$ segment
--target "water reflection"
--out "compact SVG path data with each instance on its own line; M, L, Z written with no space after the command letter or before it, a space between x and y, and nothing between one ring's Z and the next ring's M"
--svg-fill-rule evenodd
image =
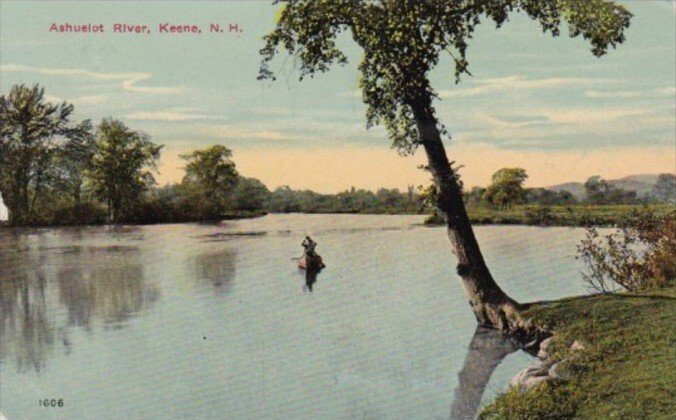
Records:
M48 316L47 305L45 297L46 282L43 271L38 269L29 275L25 273L20 273L14 277L9 277L0 271L1 282L0 287L0 354L4 355L8 353L8 348L15 347L16 364L21 372L32 368L40 372L48 349L55 341L56 333L53 323Z
M463 367L459 374L459 384L456 389L455 396L451 409L451 419L456 420L474 419L479 409L482 396L493 372L506 356L519 349L518 344L507 336L495 330L485 328L478 326L470 343Z
M75 325L91 332L96 319L105 327L112 326L119 327L131 316L148 308L159 298L159 289L146 281L139 250L133 247L105 246L92 247L74 246L60 247L56 244L44 244L44 238L38 236L37 241L27 241L26 236L4 236L0 264L0 355L4 361L10 355L14 357L18 371L43 370L48 356L52 351L62 347L65 353L70 353L72 344L67 327ZM43 252L48 247L52 252Z
M194 271L196 278L203 282L207 282L213 285L216 291L223 293L229 291L236 274L236 250L228 248L212 254L203 254L196 257L191 261L192 271Z
M314 284L317 282L317 278L319 274L322 270L322 268L309 267L305 271L305 284L303 290L306 291L312 292Z

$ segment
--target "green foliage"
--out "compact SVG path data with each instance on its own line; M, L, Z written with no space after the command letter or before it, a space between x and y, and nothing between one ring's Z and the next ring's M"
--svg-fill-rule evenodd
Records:
M469 192L464 194L464 198L466 205L471 206L469 207L475 206L474 207L482 205L487 204L484 199L486 191L486 188L480 187L473 187Z
M237 184L238 176L234 163L231 159L233 151L222 145L215 145L206 149L193 151L180 157L187 161L186 172L182 184L194 205L194 211L206 218L217 218L231 205L233 190Z
M577 204L577 201L573 195L573 194L566 190L558 191L549 190L544 188L528 188L524 190L524 204L538 204L547 206L560 205L572 205Z
M74 205L76 209L81 205L83 186L86 180L86 171L92 169L92 164L93 158L96 152L96 138L93 132L93 128L90 120L85 120L68 132L68 138L64 145L57 151L57 162L54 162L60 175L61 187L72 195Z
M608 204L637 204L638 202L635 191L627 191L623 189L615 187L604 180L599 176L593 176L588 179L584 185L586 196L586 202L593 205Z
M652 192L654 197L658 202L665 203L676 204L676 176L672 174L667 173L663 173L658 176L658 180L654 187Z
M588 271L582 276L590 288L601 292L614 291L617 285L631 291L665 286L676 277L676 211L658 217L650 211L634 212L620 222L617 231L602 236L595 228L587 228L586 237L578 247L578 257L587 264Z
M182 184L155 189L153 176L162 146L155 145L145 134L132 130L116 119L104 119L95 130L89 119L76 124L69 120L74 108L66 103L56 106L45 102L43 89L36 85L31 88L20 85L12 87L9 94L0 98L0 192L10 211L11 223L15 225L55 225L98 224L107 222L142 223L185 222L214 218L259 215L267 204L269 192L259 180L238 177L229 149L224 146L215 146L205 150L198 150L183 157L188 160L185 179Z
M435 184L431 184L426 187L422 186L422 185L418 187L418 196L421 203L421 210L431 212L436 215L438 198L438 190Z
M553 384L546 383L537 386L531 391L523 393L516 389L510 389L504 394L500 396L499 402L484 409L480 418L485 419L533 420L546 419L566 419L575 417L580 396L573 390L557 391Z
M45 102L44 89L37 84L30 88L24 85L14 85L8 95L0 95L0 189L9 211L9 224L19 225L30 222L39 199L54 175L51 164L57 149L59 139L68 134L69 117L73 110L73 106L64 102L58 106Z
M115 223L119 222L123 216L123 212L141 200L143 194L154 182L153 172L156 168L162 146L155 145L145 134L129 129L121 121L112 119L103 119L97 130L96 148L88 175L91 180L94 194L107 205L109 219Z
M107 209L103 206L96 202L90 201L82 202L76 205L70 202L60 203L56 200L50 200L49 204L44 214L32 223L47 226L64 225L68 226L81 225L96 225L105 224L107 220Z
M555 332L554 353L559 360L567 358L561 369L562 379L543 384L525 392L511 390L500 396L482 411L481 419L509 419L628 418L672 418L675 410L673 392L676 387L676 354L673 350L673 344L676 340L676 331L673 327L676 317L676 291L673 287L641 293L586 296L533 304L522 315L533 320L538 325L545 326ZM583 351L573 352L569 348L574 339L586 345Z
M555 219L552 214L552 209L548 206L537 206L526 209L525 213L527 224L532 225L546 226L555 223Z
M336 194L320 194L309 190L301 191L293 190L286 185L273 191L270 197L267 211L284 213L291 212L322 213L359 213L398 214L403 213L414 214L419 212L421 207L420 195L415 194L412 187L405 193L398 190L381 188L375 193L366 190L353 188Z
M521 168L502 168L493 174L491 183L486 190L484 197L485 201L492 205L500 207L509 207L515 204L520 204L524 201L525 191L522 185L528 177L525 170Z
M593 206L581 205L561 206L519 205L507 209L503 209L480 206L468 206L468 213L472 224L508 224L560 226L616 226L628 217L632 212L647 209L653 212L657 216L663 216L673 211L673 206L661 205L640 206L634 205L609 205ZM431 217L424 223L432 225L444 223L441 218ZM542 223L543 212L546 213L546 223Z
M467 56L468 42L483 17L501 26L512 12L522 12L539 22L544 32L557 36L562 22L567 22L571 37L581 36L591 42L593 55L599 56L624 41L623 30L628 27L631 15L625 8L606 0L560 0L548 2L529 0L448 1L442 0L416 1L289 0L275 2L281 4L275 29L265 37L259 79L275 79L269 65L280 49L297 57L301 78L329 70L332 64L344 64L348 60L336 43L337 35L347 30L364 52L358 67L363 101L367 104L366 118L368 126L381 124L385 126L393 145L402 153L412 153L419 143L418 122L434 120L430 115L421 115L419 105L436 96L436 92L429 83L428 74L436 65L442 55L448 55L454 60L456 82L463 73L469 74Z
M245 210L252 211L264 209L270 199L271 193L263 183L257 179L240 177L237 182L237 185L234 192L234 208L237 210Z
M439 219L443 219L439 212L439 201L440 199L439 188L432 178L432 182L428 187L421 186L423 185L418 186L418 199L421 203L420 211L431 211L434 217ZM465 187L461 177L460 172L464 165L457 165L455 161L449 162L451 171L451 175L457 186L460 191ZM417 168L431 173L429 166L421 165ZM463 197L467 202L466 197Z

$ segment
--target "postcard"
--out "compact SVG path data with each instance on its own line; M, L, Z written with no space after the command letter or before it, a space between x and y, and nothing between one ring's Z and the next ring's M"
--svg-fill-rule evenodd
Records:
M673 341L676 243L676 1L543 0L306 0L252 1L0 0L0 419L280 419L667 418L676 410Z

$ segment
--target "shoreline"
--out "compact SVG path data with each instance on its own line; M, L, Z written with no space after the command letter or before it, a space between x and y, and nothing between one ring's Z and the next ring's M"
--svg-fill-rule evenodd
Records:
M540 325L549 327L553 333L552 339L543 345L535 362L524 368L513 380L509 389L498 396L481 410L480 419L525 418L609 418L613 417L640 418L667 418L676 408L671 394L676 387L676 354L672 351L676 333L672 326L676 318L676 289L672 283L669 287L639 292L586 295L528 304L525 314Z
M221 218L215 219L194 219L174 220L158 221L154 223L126 221L118 223L95 223L73 224L63 223L65 224L31 224L12 226L6 221L0 221L0 230L5 229L40 228L61 228L82 227L105 226L147 226L160 225L183 224L195 223L200 224L208 224L219 223L223 221L250 219L264 217L270 213L263 211L236 211L223 214Z
M611 227L635 211L652 211L659 215L668 213L676 210L676 205L664 204L647 205L557 206L517 206L507 209L494 209L482 207L468 207L468 215L473 226L496 225L513 225L544 227ZM151 223L143 222L126 221L116 225L148 225L192 223L215 223L226 220L236 220L261 217L271 214L328 214L351 215L374 215L391 216L396 215L427 216L422 225L429 227L438 227L444 225L444 221L436 215L392 209L389 211L351 211L273 212L252 210L227 212L218 219L207 219L189 218L174 220L159 220ZM32 224L17 226L11 226L5 221L0 221L0 228L13 228L28 227L43 228L69 226L100 226L115 225L110 223L60 224Z

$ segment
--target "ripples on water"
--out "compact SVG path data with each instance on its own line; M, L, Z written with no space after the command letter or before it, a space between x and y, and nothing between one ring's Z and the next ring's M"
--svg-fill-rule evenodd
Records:
M0 230L0 410L9 418L381 418L461 418L473 415L479 405L504 387L529 358L502 337L476 328L457 276L444 229L423 227L421 216L273 215L262 218L211 225L186 224L139 227L93 227L54 229ZM576 243L583 236L580 229L491 226L476 228L486 259L500 285L520 301L550 299L584 292L574 256ZM300 242L306 233L317 240L328 267L312 280L297 271L294 258L301 254ZM64 408L39 408L38 398L64 398Z

